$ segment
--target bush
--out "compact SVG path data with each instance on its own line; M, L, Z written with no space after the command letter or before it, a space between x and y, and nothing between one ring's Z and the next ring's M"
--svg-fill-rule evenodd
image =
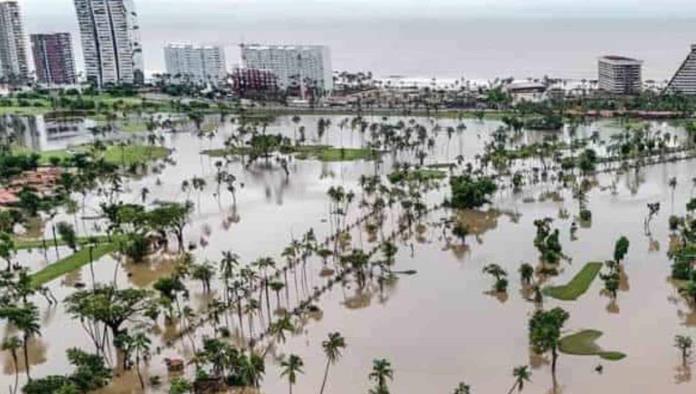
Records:
M459 209L471 209L478 208L489 202L488 198L497 190L497 186L491 178L487 177L474 178L468 175L453 177L450 182L452 195L450 203L451 207Z

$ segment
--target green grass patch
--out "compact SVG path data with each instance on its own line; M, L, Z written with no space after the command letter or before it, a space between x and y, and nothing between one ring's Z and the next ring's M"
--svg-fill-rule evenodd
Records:
M148 131L148 125L146 121L142 120L122 120L116 122L115 125L116 129L122 132L131 133L135 133L144 132Z
M551 286L544 288L543 293L546 295L559 300L568 301L572 301L576 300L586 292L599 273L603 265L602 263L596 262L591 263L587 263L582 269L567 285L559 286Z
M32 238L18 238L14 240L16 250L38 249L44 247L44 243L47 248L51 248L55 246L54 240L51 238L42 239ZM94 237L99 244L108 242L108 237L104 235L100 236L90 237L79 237L76 242L80 246L88 245ZM56 240L57 246L64 246L67 244L59 236Z
M166 158L170 152L167 148L156 146L152 146L136 144L131 144L124 147L116 145L111 145L102 153L105 160L110 163L120 165L124 165L129 166L135 164L140 164L149 161L157 160ZM50 164L51 158L57 158L63 160L67 159L77 152L87 149L86 145L69 150L63 150L40 152L40 163L44 165Z
M617 361L627 357L624 353L613 351L605 351L595 343L603 334L602 332L595 330L582 330L582 331L563 337L559 342L559 349L562 353L566 354L584 356L598 356L603 359L611 361Z
M297 158L301 160L315 159L320 161L329 162L345 161L368 160L373 160L380 156L378 152L374 150L365 148L337 148L329 146L317 145L315 146L299 146L294 148Z
M284 146L279 149L286 154L294 154L298 160L316 160L328 162L367 160L374 160L379 156L379 152L368 148L339 148L323 145L303 145L299 146ZM239 147L228 149L216 149L204 150L201 153L214 158L223 157L229 155L249 155L252 149L248 147Z
M410 171L395 171L388 175L388 179L393 183L398 183L404 180L409 181L423 182L440 180L447 177L447 173L443 171L434 169L426 169L423 168Z
M0 106L0 115L40 115L50 111L52 111L51 107L37 106Z
M31 275L32 283L35 286L40 286L45 284L70 272L80 268L90 262L89 248L83 248L76 253L62 259L55 263L50 265L38 272ZM100 244L94 247L92 253L93 261L96 262L102 257L117 250L118 246L118 242Z

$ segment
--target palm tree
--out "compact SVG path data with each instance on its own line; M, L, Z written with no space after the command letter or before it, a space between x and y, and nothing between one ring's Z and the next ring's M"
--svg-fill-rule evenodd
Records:
M26 369L27 379L31 381L30 370L30 362L28 356L28 344L30 339L40 334L40 328L38 308L32 303L25 303L22 308L12 308L16 311L8 318L15 326L19 330L23 332L23 349Z
M519 270L521 281L524 285L529 285L533 276L534 272L534 268L528 263L524 263L520 266Z
M275 322L270 325L270 330L271 334L275 337L277 341L281 343L285 343L287 338L286 337L285 332L291 332L295 330L295 328L290 319L290 314L285 314L282 318Z
M302 369L304 365L302 360L298 355L292 354L286 359L281 362L281 367L284 369L281 373L281 377L286 376L288 377L289 387L289 393L292 394L292 388L295 383L297 379L297 375L304 373Z
M370 390L370 394L390 394L387 385L387 380L393 380L393 370L390 363L385 359L377 359L373 361L373 367L372 371L369 375L369 379L375 381L376 385L375 389Z
M471 394L471 390L470 386L464 383L465 382L460 382L453 392L453 394Z
M513 377L515 378L515 382L511 389L509 390L508 394L512 394L516 388L520 393L522 391L525 382L529 382L531 377L531 373L526 365L524 366L520 366L513 369Z
M693 341L691 337L680 335L676 335L675 338L675 342L674 346L680 350L683 364L686 365L691 354L691 349L693 345Z
M344 339L339 332L329 333L328 339L322 342L322 347L327 358L327 361L321 388L320 390L320 394L323 394L328 376L329 369L330 365L335 364L341 356L341 350L346 347L345 339Z
M140 364L141 358L145 360L149 359L149 355L151 340L142 332L137 332L132 338L131 344L132 350L135 354L136 369L141 386L143 390L145 386L141 372L140 368Z
M22 345L22 341L16 336L11 336L13 337L6 338L2 343L1 349L4 351L10 351L13 361L15 372L15 382L13 387L11 387L11 392L14 393L17 391L18 385L19 373L19 369L17 351Z

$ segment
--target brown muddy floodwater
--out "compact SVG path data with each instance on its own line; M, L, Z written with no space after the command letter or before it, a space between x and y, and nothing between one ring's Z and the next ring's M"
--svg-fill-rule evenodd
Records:
M696 174L696 160L655 165L621 174L604 174L597 177L598 185L588 193L588 206L593 214L592 226L579 228L573 240L569 231L578 207L571 192L550 184L527 187L523 193L513 194L509 188L498 191L491 206L482 210L456 213L473 229L466 242L444 239L437 223L455 213L440 209L429 213L415 233L397 237L396 271L415 270L418 274L405 276L380 288L374 284L360 291L354 282L332 288L315 303L322 311L306 317L299 331L269 352L262 393L286 393L287 381L280 377L279 356L292 353L302 356L305 366L293 391L297 393L319 393L325 364L321 343L330 332L340 331L348 343L342 358L330 371L326 393L347 394L368 392L372 359L387 358L395 369L392 393L451 393L460 380L470 384L474 393L506 393L513 384L512 367L531 364L533 376L524 393L553 393L549 361L530 354L526 326L535 306L524 298L517 271L521 262L538 263L538 253L533 244L534 220L551 216L560 232L564 253L572 259L550 283L566 284L587 262L611 259L615 240L624 234L632 242L625 263L625 277L615 304L601 292L602 284L597 279L583 297L571 303L546 298L545 307L563 306L571 316L565 327L568 333L587 328L604 332L598 343L604 349L622 351L628 357L618 362L560 354L558 369L558 393L695 393L690 368L684 368L673 344L675 334L694 334L696 314L668 280L670 274L668 217L672 214L684 215L686 201L694 194L692 179ZM166 145L174 149L175 165L167 165L162 172L127 182L122 201L139 203L141 187L150 188L149 201L192 199L197 209L186 232L186 241L197 243L196 261L219 261L222 251L232 250L246 262L268 255L280 260L283 247L312 227L321 240L329 233L327 188L336 184L359 192L358 180L361 174L389 173L391 157L378 167L372 162L321 163L317 161L292 161L288 180L280 169L245 171L238 162L229 167L243 185L234 211L229 195L215 196L215 160L199 154L201 150L220 147L235 125L224 123L216 137L199 139L192 133L168 134ZM62 305L50 309L39 299L43 334L29 347L33 377L69 372L65 351L73 346L92 351L93 345L79 323L66 314ZM449 140L442 131L427 163L453 162L458 154L472 160L500 123L493 121L464 120L468 129ZM159 276L171 274L171 257L142 266L123 264L109 255L94 265L97 282L116 281L119 286L149 287ZM163 349L150 360L148 375L160 375L163 385L148 392L166 392L168 377L162 360L166 357L190 357L192 350L187 337L165 344L176 337L177 328L161 326L152 332L153 348ZM299 295L325 283L319 260L308 263L306 283L281 296L281 304L290 305ZM511 277L507 298L488 294L493 280L481 272L483 266L495 262L507 270ZM92 283L89 266L48 284L59 300L72 293L76 282ZM365 136L337 127L343 117L335 117L326 139L333 145L360 146ZM42 251L20 252L18 259L35 271L58 258L50 248L45 256ZM115 379L103 393L140 392L137 376L130 372ZM621 130L614 123L602 122L579 129L578 134L588 136L597 129L604 138ZM76 222L81 233L98 232L100 224L64 213L54 220ZM209 183L204 192L182 192L181 181L203 175ZM209 301L198 282L190 282L191 303L202 312ZM2 352L3 371L0 388L15 381L11 355ZM297 126L284 116L272 124L268 132L292 134ZM651 223L649 237L643 225L648 203L660 202L663 208ZM376 245L365 231L352 230L352 242L368 250ZM317 117L302 117L310 141L315 134ZM448 187L429 193L429 204L442 202ZM87 197L88 216L98 212L99 196ZM526 142L542 140L544 132L525 132ZM663 123L652 126L679 135L679 131ZM212 332L208 325L197 330L195 338ZM443 128L459 124L453 120L437 120ZM679 180L674 191L667 185L672 176ZM234 314L229 315L231 329L237 331ZM349 217L358 218L359 208L353 207ZM12 332L10 327L1 327L5 336ZM604 367L601 375L594 370L600 363ZM431 125L434 121L422 118L417 121ZM384 222L394 221L391 213ZM185 372L192 377L193 366Z

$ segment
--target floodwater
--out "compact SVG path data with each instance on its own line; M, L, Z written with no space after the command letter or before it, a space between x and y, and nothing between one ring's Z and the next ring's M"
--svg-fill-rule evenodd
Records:
M562 263L561 273L547 283L565 284L587 262L611 259L615 240L625 234L632 244L625 262L625 280L615 303L600 293L602 285L598 279L580 300L567 303L546 298L545 307L562 306L571 316L565 327L568 333L583 329L598 329L605 334L597 341L604 349L625 352L628 357L618 362L561 354L558 369L558 393L688 393L696 389L673 344L675 334L689 334L696 323L696 315L669 281L670 264L666 254L670 238L667 222L670 214L684 215L686 201L693 195L696 160L661 164L621 174L603 174L597 177L598 186L588 192L588 208L594 213L591 227L579 229L573 240L569 229L579 207L569 191L548 183L528 187L517 195L508 188L500 190L486 210L458 213L477 229L465 242L442 238L442 230L435 224L455 213L440 209L429 213L414 232L397 236L396 271L417 270L381 287L371 284L361 291L353 281L332 287L314 303L321 311L305 317L299 331L269 351L262 392L279 394L288 390L287 381L280 377L279 357L294 352L303 358L305 366L294 390L298 393L319 392L326 362L320 345L330 332L340 331L348 343L341 360L330 369L327 393L345 394L368 391L372 359L387 358L396 370L390 386L393 393L449 393L462 380L479 393L504 393L513 385L512 367L532 364L533 377L524 391L535 393L553 392L548 360L530 355L526 323L536 307L524 298L517 271L521 262L538 263L533 220L554 217L553 226L559 228L564 252L572 261ZM237 194L236 210L227 191L216 194L214 159L199 154L203 149L220 148L235 126L227 121L212 138L198 138L192 131L166 135L165 145L173 149L174 165L165 165L159 172L126 182L123 202L139 202L141 187L151 190L146 202L190 199L197 207L186 232L186 241L197 244L195 260L217 262L226 249L239 254L245 264L261 256L273 256L280 264L283 248L313 227L320 241L330 233L328 188L335 184L359 192L358 180L361 174L388 173L393 159L389 154L381 165L371 162L321 163L317 161L291 161L289 179L280 168L263 169L256 165L246 172L239 162L228 167L244 186ZM30 347L31 374L35 377L71 371L64 352L73 346L91 351L94 347L79 322L68 317L62 305L50 309L40 298L42 334ZM444 128L459 125L455 120L417 118L420 124L443 126L427 164L453 162L458 154L471 161L501 124L496 121L463 120L468 129L448 139ZM171 273L171 258L136 267L109 255L93 265L96 282L115 282L120 286L149 287L158 276ZM147 391L166 392L168 378L163 358L190 357L192 350L188 336L177 340L176 328L162 325L153 332L153 354L147 374L161 376L164 385ZM291 309L315 288L325 285L320 258L311 258L297 280L290 277L288 291L279 293L281 306ZM92 274L89 266L48 284L59 300L72 293L77 282L91 286ZM368 136L338 126L343 117L336 116L323 143L359 147ZM509 272L510 284L506 298L489 294L494 280L481 272L484 265L496 262ZM18 260L36 270L57 259L55 250L20 252ZM128 393L141 391L133 372L119 376L104 393ZM578 136L590 136L596 129L605 139L620 126L604 121L580 128ZM190 281L191 305L202 312L211 298L203 294L200 282ZM99 229L100 223L82 219L79 215L61 214L55 220L77 222L80 233ZM15 381L11 355L3 352L0 388ZM366 250L376 247L375 238L355 227L350 242ZM281 116L267 130L292 136L300 126ZM181 181L202 175L208 184L204 191L182 192ZM662 211L651 221L649 237L644 226L648 203L661 202ZM95 216L101 196L91 195L86 199L85 217ZM302 116L310 143L314 137L318 117ZM392 230L400 208L395 208L384 218L385 233ZM444 188L428 193L429 205L440 203L448 191ZM268 312L263 307L252 323L257 334ZM355 203L350 207L348 224L365 213ZM524 141L540 141L546 133L528 131L522 136ZM681 136L681 131L660 122L652 127ZM234 335L239 329L234 312L225 317ZM205 324L195 336L212 335L212 328ZM679 180L674 190L667 185L673 176ZM2 334L11 335L11 327L0 327ZM271 293L272 310L276 308L276 296ZM603 373L594 372L597 365L604 365ZM248 335L247 317L241 329ZM538 198L557 191L555 198ZM400 161L411 156L401 153ZM193 375L192 365L185 373Z

